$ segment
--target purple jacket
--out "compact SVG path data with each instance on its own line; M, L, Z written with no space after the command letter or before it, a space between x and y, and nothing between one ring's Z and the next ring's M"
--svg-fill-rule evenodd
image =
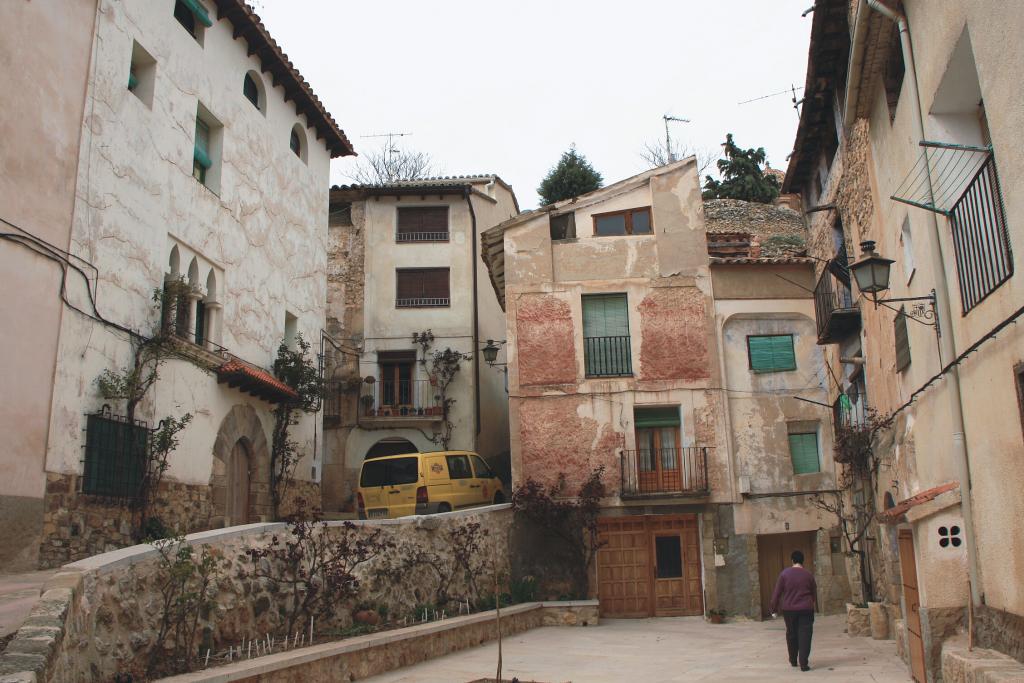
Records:
M812 573L802 567L793 566L783 570L779 577L771 599L770 608L773 613L779 611L799 611L814 610L816 599L816 583Z

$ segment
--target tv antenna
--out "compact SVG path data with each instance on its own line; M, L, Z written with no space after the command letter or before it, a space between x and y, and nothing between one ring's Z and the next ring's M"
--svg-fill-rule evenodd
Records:
M390 154L398 151L394 146L393 142L394 138L413 135L412 133L402 132L389 132L382 134L375 134L359 136L362 138L387 138L387 152Z
M691 123L689 119L679 118L665 114L663 117L665 128L665 133L666 155L667 163L672 163L675 161L674 154L672 150L669 127L669 122Z

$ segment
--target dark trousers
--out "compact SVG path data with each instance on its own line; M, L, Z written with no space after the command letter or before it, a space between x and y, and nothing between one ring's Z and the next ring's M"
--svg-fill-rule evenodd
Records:
M814 610L801 610L799 611L784 611L783 614L786 626L786 638L790 663L798 662L802 666L807 666L810 652L813 630Z

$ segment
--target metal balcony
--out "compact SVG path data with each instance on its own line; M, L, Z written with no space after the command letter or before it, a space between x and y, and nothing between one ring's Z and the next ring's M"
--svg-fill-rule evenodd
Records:
M444 416L438 389L428 380L400 380L398 381L378 381L371 385L365 385L361 399L361 420L378 420L391 422L404 421L440 421Z
M819 279L814 291L815 310L817 324L818 344L828 344L837 343L860 330L861 321L859 308L853 296L849 285L836 277L830 269L826 268Z
M630 336L623 336L584 337L584 346L586 377L615 377L632 375Z
M707 463L708 447L703 446L652 449L624 450L621 459L621 498L680 496L701 496L709 493Z

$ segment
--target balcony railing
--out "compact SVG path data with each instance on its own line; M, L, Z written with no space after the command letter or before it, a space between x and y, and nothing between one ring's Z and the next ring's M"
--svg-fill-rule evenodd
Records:
M431 384L430 380L401 380L397 381L378 381L371 385L365 385L361 400L363 416L373 418L408 418L441 419L443 412L439 393L437 387Z
M584 337L585 364L587 377L603 377L632 376L630 336Z
M950 216L963 314L967 313L1010 277L1013 273L1013 260L1007 231L1006 218L994 156L990 154L951 211Z
M339 380L329 380L324 384L323 411L323 419L325 428L338 426L341 422L342 412L342 393L343 383Z
M815 288L814 295L818 337L818 344L836 343L859 329L860 321L860 313L849 286L837 278L827 267L822 273Z
M858 400L855 404L847 398L844 401L844 395L840 395L833 404L832 408L834 429L854 427L859 427L865 424L866 417L865 412L865 400Z
M708 493L707 458L710 447L702 446L630 450L623 451L621 459L621 497L702 495Z
M396 308L427 307L446 307L450 305L450 297L439 298L427 297L417 297L415 298L396 298Z
M436 232L402 232L396 233L396 243L423 242L449 242L449 232L445 231L438 231Z

